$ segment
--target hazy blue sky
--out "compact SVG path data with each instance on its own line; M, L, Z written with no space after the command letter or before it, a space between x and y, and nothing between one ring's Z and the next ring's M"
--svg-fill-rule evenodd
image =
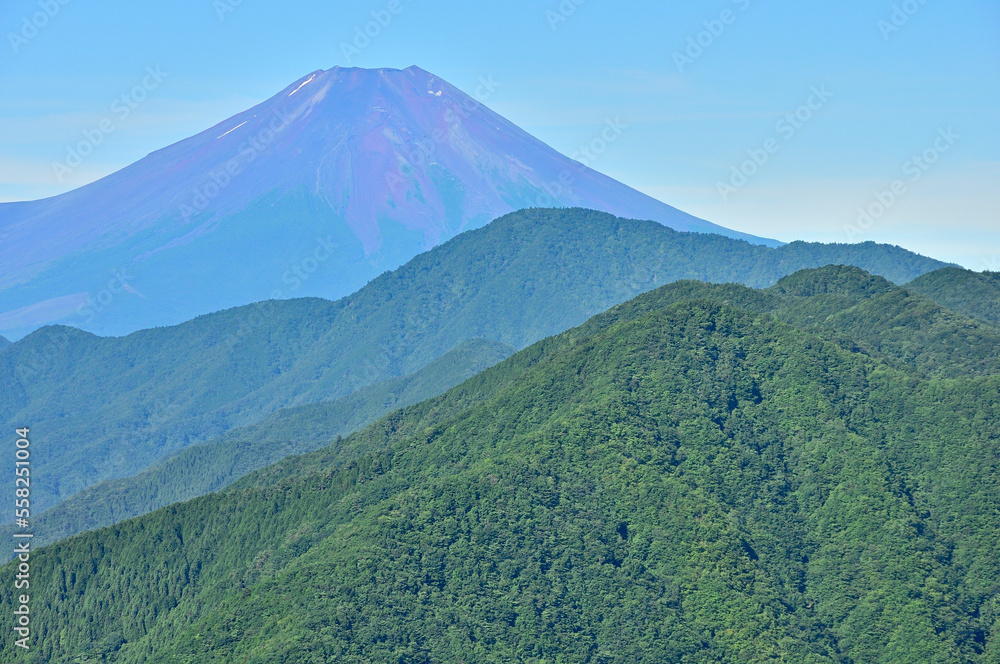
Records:
M168 3L94 3L81 0L7 0L0 12L0 201L43 198L92 181L264 99L310 71L336 66L401 67L417 64L472 94L483 77L500 84L485 103L565 154L573 154L599 136L605 121L617 119L628 127L592 164L595 168L682 209L728 227L784 240L886 241L977 269L1000 269L1000 8L998 0L858 0L833 3L749 0L622 2L591 0L486 3L383 0L350 3L258 0L173 0ZM59 179L52 165L106 117L116 128L77 169ZM148 66L166 73L161 83L151 80L125 118L118 99L143 82ZM357 32L381 16L377 37L354 43ZM858 208L880 212L884 213L858 223ZM741 165L750 177L732 176ZM761 165L745 163L754 153Z

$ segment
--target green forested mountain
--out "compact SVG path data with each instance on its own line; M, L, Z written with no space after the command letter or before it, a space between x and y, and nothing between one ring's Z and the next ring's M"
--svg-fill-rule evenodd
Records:
M677 232L653 222L623 220L604 213L575 209L536 209L514 213L461 236L376 279L355 294L336 302L311 299L266 302L203 316L179 326L141 331L122 338L100 338L71 328L50 326L27 336L0 355L0 422L7 427L34 423L38 485L32 489L36 509L44 509L100 481L136 474L186 447L217 437L234 427L250 424L280 408L340 398L368 385L412 373L468 339L480 338L519 348L583 322L587 318L637 294L681 278L765 286L798 269L835 263L856 265L900 284L944 264L885 244L825 245L798 242L773 249L719 236Z
M671 301L704 297L723 298L723 302L756 312L771 314L792 325L806 329L817 328L839 333L841 342L851 348L874 354L893 365L914 370L927 377L954 377L971 374L986 374L1000 371L1000 336L996 329L951 311L880 278L848 266L828 266L815 270L805 270L784 278L771 288L760 291L733 284L719 286L690 281L680 282L660 291L657 302L665 298ZM606 317L611 319L619 309L626 311L643 306L647 299L639 297L609 311Z
M879 340L852 339L880 297L912 298L933 323L949 313L857 271L833 268L794 276L768 291L684 283L649 292L556 337L541 341L436 398L402 409L330 447L256 472L226 490L63 541L34 553L32 595L36 648L27 656L0 641L0 661L71 662L748 662L935 663L1000 661L1000 377L960 352L912 353L912 344L962 342L912 319L906 306L891 311ZM985 329L950 313L976 334ZM358 450L357 458L345 463L342 450ZM10 605L12 588L5 584L3 604Z
M975 272L955 267L948 267L925 274L906 284L908 290L922 295L948 308L985 322L1000 326L1000 272Z
M280 410L258 425L248 426L186 449L136 476L100 482L42 514L35 522L36 542L44 543L142 514L163 506L220 489L246 473L288 456L322 447L372 421L395 408L434 396L506 356L508 347L497 348L489 342L476 341L462 346L409 377L389 380L358 391L335 402ZM856 268L834 266L796 273L763 292L738 285L717 286L691 281L678 282L658 295L657 303L704 297L715 298L725 295L725 301L759 313L769 313L797 327L818 327L841 333L851 348L861 348L896 366L907 367L926 376L943 377L1000 372L1000 331L977 323ZM338 449L338 461L350 458L360 450ZM640 305L642 298L622 308ZM9 525L0 534L13 532Z
M290 455L312 451L365 426L391 411L440 394L510 355L514 350L496 342L469 340L415 373L368 386L338 400L279 410L257 423L232 430L217 439L189 447L149 469L131 477L103 481L64 501L32 520L33 544L40 546L74 534L113 523L223 488L239 477ZM8 539L15 530L12 524L0 527L0 535Z

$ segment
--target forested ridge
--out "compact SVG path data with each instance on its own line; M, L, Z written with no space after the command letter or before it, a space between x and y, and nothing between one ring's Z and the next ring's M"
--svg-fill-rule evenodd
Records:
M42 544L148 512L168 504L218 490L247 473L289 456L320 448L397 408L438 394L508 355L511 349L493 342L473 339L411 375L384 381L357 391L338 400L279 410L258 424L243 427L185 449L148 470L131 477L101 482L38 516L34 522L36 542ZM897 366L907 366L929 376L956 376L1000 370L1000 356L991 351L1000 345L1000 330L978 323L854 267L833 266L791 275L765 291L732 284L721 286L685 280L658 294L657 302L702 297L720 297L756 312L772 314L797 327L820 327L839 332L851 347L858 346ZM365 448L336 446L338 463L364 452ZM642 296L626 306L641 306ZM0 533L14 531L8 525Z
M300 454L323 447L377 419L387 412L435 396L510 355L514 350L497 342L471 339L413 374L387 380L361 389L337 400L278 410L258 423L229 431L221 437L188 447L159 464L134 476L100 482L32 519L33 543L39 546L91 529L112 524L181 501L221 489L245 474L291 455ZM9 537L18 530L11 524L0 527L0 536ZM343 458L352 458L349 450L344 449Z
M767 291L686 282L658 288L526 349L437 397L403 408L328 448L256 471L226 490L72 538L35 552L32 590L36 647L28 657L0 642L0 661L73 662L931 662L1000 662L1000 491L1000 382L990 328L849 267L796 273Z
M715 235L678 232L654 222L619 219L606 213L577 209L534 209L513 213L452 240L371 281L358 292L335 302L314 298L263 302L203 316L177 326L145 330L122 337L98 337L70 327L52 326L37 331L0 352L0 423L9 428L31 422L36 434L38 485L32 490L37 510L44 510L99 482L135 475L189 447L258 421L278 409L337 399L370 385L412 374L466 341L483 338L518 349L576 325L618 303L671 281L687 279L766 286L797 270L834 263L855 265L901 284L945 264L886 244L828 245L797 242L774 249Z
M948 308L991 324L1000 326L1000 272L975 272L955 267L947 267L923 275L906 284L908 290L923 295Z

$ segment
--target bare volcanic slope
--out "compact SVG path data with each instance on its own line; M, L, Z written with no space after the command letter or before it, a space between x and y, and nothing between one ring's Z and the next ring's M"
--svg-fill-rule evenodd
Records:
M441 79L415 66L404 70L336 68L307 75L268 100L201 133L163 149L97 182L49 199L0 205L0 234L6 254L0 269L0 332L14 339L45 323L61 322L100 334L122 334L143 328L181 322L197 315L268 298L315 295L333 299L354 292L373 277L458 234L511 211L528 207L586 207L629 218L654 220L677 230L722 234L772 246L778 243L733 232L679 211L565 157Z

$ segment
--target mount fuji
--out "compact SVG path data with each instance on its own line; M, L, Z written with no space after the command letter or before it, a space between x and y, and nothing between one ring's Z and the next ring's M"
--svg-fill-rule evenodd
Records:
M173 324L210 312L263 299L308 296L335 298L354 292L369 280L465 230L477 228L506 213L527 207L583 207L606 211L621 217L654 220L677 230L718 234L776 247L780 243L731 231L680 211L566 157L438 77L414 66L403 70L336 68L304 76L270 99L207 130L156 152L113 174L62 195L35 201L0 204L0 333L14 340L44 324L63 323L101 334L120 335L142 328Z

